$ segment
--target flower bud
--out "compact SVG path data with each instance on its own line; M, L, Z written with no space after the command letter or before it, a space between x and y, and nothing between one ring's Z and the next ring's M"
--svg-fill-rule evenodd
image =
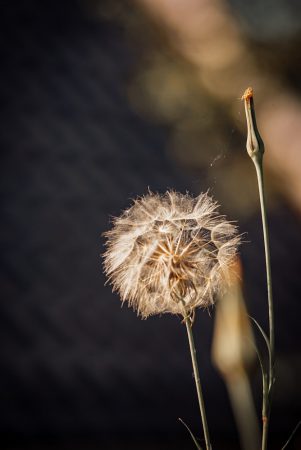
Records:
M264 152L264 144L262 139L259 133L256 122L254 102L253 97L253 91L252 87L248 87L245 91L241 99L244 100L245 109L247 124L247 133L248 131L247 137L246 148L249 156L253 159L261 160Z

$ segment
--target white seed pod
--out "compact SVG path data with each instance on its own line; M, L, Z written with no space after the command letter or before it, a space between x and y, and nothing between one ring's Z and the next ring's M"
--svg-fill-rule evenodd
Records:
M168 313L184 315L198 307L207 307L214 303L214 294L222 290L226 282L228 270L236 254L240 239L237 233L237 227L218 214L217 209L218 205L206 194L202 194L195 198L172 191L168 191L162 195L151 193L134 201L134 205L124 211L120 217L114 219L113 228L105 233L107 250L104 255L104 268L114 290L119 292L122 302L126 301L144 318L154 314Z

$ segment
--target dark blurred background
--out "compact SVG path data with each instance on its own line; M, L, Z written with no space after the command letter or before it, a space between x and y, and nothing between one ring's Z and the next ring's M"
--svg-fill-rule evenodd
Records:
M177 417L182 417L199 436L199 416L184 327L179 318L166 315L142 321L126 306L121 309L119 300L104 283L100 255L103 251L102 233L110 227L110 216L117 215L138 195L144 194L148 188L162 193L168 188L195 193L209 188L231 220L237 220L247 242L241 247L247 308L267 330L264 265L261 226L254 169L245 151L245 123L243 105L238 99L249 85L254 86L259 126L266 144L266 163L275 299L277 363L277 378L271 424L271 448L280 449L300 417L301 378L300 344L301 242L300 225L301 203L301 125L300 78L301 8L299 2L261 2L188 0L184 2L142 0L134 2L2 0L0 4L1 205L0 406L1 447L8 450L93 449L193 449L193 444ZM225 386L211 362L210 349L215 312L198 312L195 329L201 375L214 449L238 449L237 434ZM260 412L260 375L255 368L251 375L257 407ZM291 444L291 449L301 449L300 433Z

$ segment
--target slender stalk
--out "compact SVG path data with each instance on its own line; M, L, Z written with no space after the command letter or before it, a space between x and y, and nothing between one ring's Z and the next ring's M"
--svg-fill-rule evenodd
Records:
M262 162L262 158L258 161L259 157L253 160L256 171L258 184L260 201L262 221L264 239L265 257L266 268L267 286L268 298L269 320L269 340L271 356L270 360L269 369L269 388L270 390L274 380L274 339L274 310L273 305L272 282L270 252L269 234L267 221L266 206L264 191L263 168Z
M192 330L192 324L191 317L189 316L184 319L185 321L188 337L191 356L194 376L197 393L202 422L202 426L203 428L206 446L206 450L212 450L212 445L211 447L209 432L206 415L205 408L204 400L202 390L200 379L198 366L196 356L196 350Z
M267 444L271 404L273 387L275 379L275 366L274 321L271 268L269 236L267 220L263 175L263 164L264 144L257 128L252 88L248 88L245 92L242 98L244 100L248 131L247 142L247 151L253 162L256 170L259 192L263 231L266 269L269 319L269 359L268 390L263 386L263 399L262 418L263 422L262 439L262 450L267 450Z
M263 422L262 439L262 450L266 450L267 448L268 437L269 419L267 416L264 416L263 418Z
M270 253L269 235L266 211L266 205L264 191L263 171L262 158L255 157L253 160L255 166L257 177L260 201L262 221L265 253L267 285L268 301L269 325L269 339L270 351L269 364L268 391L264 399L263 415L262 450L267 450L267 445L268 433L271 405L272 390L275 376L274 371L275 348L274 343L274 311L273 306L272 283Z

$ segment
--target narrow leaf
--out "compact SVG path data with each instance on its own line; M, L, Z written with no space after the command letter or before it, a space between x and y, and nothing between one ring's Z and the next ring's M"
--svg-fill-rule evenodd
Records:
M185 426L189 433L192 439L198 450L202 450L202 449L198 443L197 440L188 426L181 418L177 419Z
M251 320L255 323L264 339L266 343L268 349L269 355L270 361L271 359L271 354L270 343L268 338L266 334L260 325L257 321L256 319L251 316L249 316Z
M300 420L292 432L289 438L286 443L282 448L281 450L284 450L288 445L297 431L299 427L301 424L301 420Z
M266 369L264 368L263 359L261 354L256 345L257 344L254 344L255 350L257 354L258 359L260 364L262 376L263 395L264 399L268 391L268 385L267 381L268 375Z

